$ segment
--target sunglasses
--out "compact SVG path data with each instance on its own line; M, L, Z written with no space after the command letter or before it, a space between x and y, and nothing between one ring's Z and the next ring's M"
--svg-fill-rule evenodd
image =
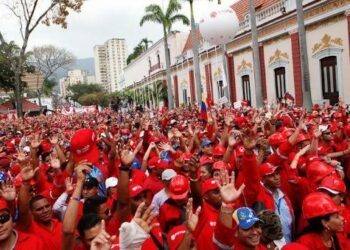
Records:
M0 224L4 224L10 220L10 214L6 213L2 214L0 216Z

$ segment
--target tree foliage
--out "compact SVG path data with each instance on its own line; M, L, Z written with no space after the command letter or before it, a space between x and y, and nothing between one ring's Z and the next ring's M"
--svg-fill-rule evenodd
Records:
M18 59L11 62L15 67L14 71L15 75L15 95L17 106L17 116L23 116L21 96L23 90L21 87L21 75L23 74L28 43L33 32L37 27L41 23L48 25L52 24L59 25L64 28L68 27L66 19L71 11L79 12L83 4L84 0L48 0L44 1L40 0L3 0L4 4L12 14L19 21L19 29L23 42L20 47ZM0 38L1 37L1 30L0 33Z
M144 52L148 50L148 44L153 43L150 39L149 41L148 38L143 38L139 43L134 49L132 53L128 56L127 60L127 64L128 64L139 56Z
M89 94L98 93L102 93L104 92L102 86L98 84L87 84L77 83L79 84L72 85L67 88L67 90L71 93L69 96L73 101L78 102L79 102L79 98L85 95Z
M30 62L37 70L41 72L45 80L50 78L58 69L63 68L70 65L75 62L76 58L72 53L63 48L58 48L52 45L45 45L38 47L34 47L29 58Z
M109 104L110 100L110 96L107 94L103 92L96 92L94 93L86 94L82 96L78 99L78 102L82 105L87 106L94 105L98 105L102 107L107 107Z
M182 7L178 0L170 0L166 10L163 12L161 6L153 4L149 5L145 8L145 14L142 18L140 22L140 26L147 22L151 22L161 24L163 28L164 50L165 57L166 63L167 91L169 108L172 109L174 106L174 102L172 90L172 85L170 67L170 57L168 52L169 48L167 38L168 34L171 30L172 26L175 22L180 21L185 25L189 25L190 23L189 19L184 15L178 13Z

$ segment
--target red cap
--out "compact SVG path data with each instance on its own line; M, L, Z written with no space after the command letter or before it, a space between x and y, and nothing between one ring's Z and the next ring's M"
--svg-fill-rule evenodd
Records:
M260 177L262 178L268 175L270 175L274 173L278 167L279 166L276 166L270 163L264 163L260 165L259 169Z
M167 169L169 165L169 162L164 160L158 160L157 164L156 165L157 168L162 169Z
M350 137L350 125L346 125L345 127L344 125L343 131L344 129L344 133L349 139Z
M9 209L8 206L7 201L1 198L0 199L0 210Z
M172 228L168 233L168 238L167 236L168 242L169 250L176 250L180 245L185 236L185 234L187 231L187 230L186 226L182 225Z
M279 132L276 132L270 136L268 140L270 145L279 145L287 141L286 140L285 136L283 136L283 134Z
M302 211L304 219L310 219L323 216L330 214L332 214L341 211L340 207L336 205L332 198L328 195L324 193L320 192L314 192L305 197L303 201L302 206Z
M138 195L144 191L142 187L143 186L141 186L137 184L130 184L129 189L129 194L130 198L133 198Z
M183 153L183 157L185 161L187 161L191 159L192 155L191 153Z
M223 156L225 154L226 150L226 148L224 146L220 145L216 145L213 150L213 155L216 156Z
M245 151L245 149L243 145L240 145L236 147L235 152L236 153L236 157L240 157L244 155Z
M228 168L228 164L223 161L218 161L214 163L212 169L212 171L224 169L227 169Z
M202 192L203 196L205 194L209 191L214 190L219 188L218 184L216 179L212 178L210 178L206 180L202 183Z
M214 162L212 158L207 156L201 156L199 162L200 160L200 165L213 164Z
M326 190L329 192L333 194L346 193L346 187L344 181L339 177L335 175L331 175L326 177L322 180L320 186L317 188L320 189Z
M318 104L314 104L313 106L313 110L318 110L316 111L320 110L320 105Z
M189 182L187 178L185 176L181 175L177 175L171 179L169 187L170 191L170 197L175 200L181 200L185 199L188 195L189 189Z
M335 171L333 167L324 162L320 161L314 161L312 162L306 166L306 173L308 180L312 183L317 183L321 181L325 177L330 175Z
M154 136L151 136L149 140L149 144L150 143L152 142L157 143L161 141L158 137Z
M121 130L121 134L125 135L129 135L130 134L130 130L126 128Z
M41 146L41 147L43 151L44 152L46 153L51 151L52 149L52 145L49 141L46 140L42 141Z
M148 168L152 169L156 167L158 163L159 159L157 156L152 157L149 161L148 159Z
M82 160L86 160L91 163L94 163L98 161L99 155L98 149L95 143L96 141L96 137L95 133L92 129L84 128L83 129L79 129L73 136L70 143L71 145L71 151L73 155L75 161L78 162Z

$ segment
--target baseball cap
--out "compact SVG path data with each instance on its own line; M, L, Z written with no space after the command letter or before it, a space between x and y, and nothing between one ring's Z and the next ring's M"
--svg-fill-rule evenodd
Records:
M212 178L210 178L206 180L202 183L202 193L203 195L212 190L218 189L219 187L217 183L216 179Z
M143 187L137 184L131 184L129 187L129 194L130 198L134 198L135 197L144 191Z
M261 178L265 176L270 175L274 173L278 167L279 166L276 166L270 163L265 163L261 165L260 164L259 170L260 176Z
M201 146L202 148L208 146L208 145L212 145L213 144L210 140L206 139L204 139L201 144Z
M189 183L188 178L182 175L176 175L176 176L172 178L169 186L170 192L170 197L175 200L181 200L185 199L188 195L189 189Z
M163 171L161 177L162 180L168 181L172 179L173 177L177 175L177 173L172 169L167 169Z
M232 216L233 218L239 226L240 228L244 229L248 229L252 227L256 222L260 221L260 219L256 217L255 212L251 209L247 207L241 207L237 209L236 209L233 214Z
M165 160L158 160L156 166L156 167L160 169L164 169L168 168L169 164L169 162Z
M99 185L99 183L97 179L93 177L90 177L86 178L84 182L83 187L89 188L98 187Z
M151 169L155 168L156 167L159 160L160 159L156 156L152 157L149 161L148 159L148 168Z
M184 225L179 225L181 226L177 226L171 229L168 234L168 245L170 250L175 250L178 248L185 236L187 229Z
M118 185L118 179L115 177L110 177L106 179L105 182L106 189L111 188L109 187L114 187Z
M95 132L91 129L85 128L81 129L79 129L72 137L70 143L71 147L70 147L75 161L78 162L86 159L88 162L93 163L97 162L99 157L99 152L97 147L95 143L96 141L96 136Z
M213 164L214 162L212 158L208 156L201 156L199 162L200 160L200 164L201 166L204 165L209 164Z
M245 151L245 149L243 145L239 145L241 146L237 146L235 150L236 156L236 157L240 157L244 155Z

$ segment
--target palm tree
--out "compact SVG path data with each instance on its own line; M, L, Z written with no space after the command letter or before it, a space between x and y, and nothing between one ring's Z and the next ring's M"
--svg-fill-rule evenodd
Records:
M177 14L182 7L180 3L176 0L170 0L167 8L165 14L159 5L152 4L147 6L145 9L146 14L142 18L140 22L140 27L146 22L152 22L162 24L163 28L164 50L166 62L166 68L168 100L169 109L173 109L174 105L172 89L171 77L170 72L170 59L168 51L169 47L168 46L167 36L171 30L173 24L177 21L182 21L182 24L189 25L189 21L187 17L181 14Z
M300 50L301 70L302 74L302 79L303 101L303 107L308 108L306 109L311 110L312 106L312 99L310 85L310 77L308 59L307 46L305 30L304 22L304 18L303 5L302 0L297 0L296 2L297 14L298 32L299 36Z
M147 51L149 47L148 46L149 44L153 44L153 41L149 40L147 39L149 38L143 38L140 43L141 44L142 44L145 51Z

